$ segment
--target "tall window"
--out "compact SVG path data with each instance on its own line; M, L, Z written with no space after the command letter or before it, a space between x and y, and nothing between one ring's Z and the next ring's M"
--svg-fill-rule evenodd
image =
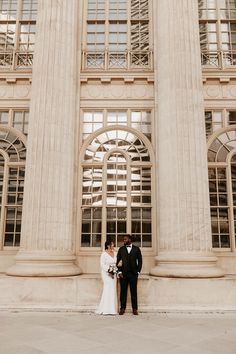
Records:
M37 4L38 0L0 0L0 69L23 69L32 66L34 48L36 28Z
M152 168L152 164L148 148L142 140L131 131L112 129L100 134L93 139L86 148L84 159L82 163L83 171L82 212L82 226L81 247L101 247L102 243L108 238L114 241L116 246L121 245L124 233L133 233L136 243L142 247L152 247L152 194L151 182Z
M23 200L24 180L25 167L26 149L24 136L13 129L6 126L1 126L0 131L0 247L8 247L19 246L20 244L21 221Z
M222 67L236 65L236 0L198 0L199 8L200 32L200 42L202 54L202 64L204 65L216 67Z
M212 235L213 239L213 248L225 248L235 251L236 221L236 132L235 127L232 126L225 129L225 133L221 131L215 139L210 139L208 152L209 178L210 203L211 209Z
M149 0L87 0L87 36L86 49L84 53L84 69L139 69L137 68L147 69L151 69L150 37L149 39Z

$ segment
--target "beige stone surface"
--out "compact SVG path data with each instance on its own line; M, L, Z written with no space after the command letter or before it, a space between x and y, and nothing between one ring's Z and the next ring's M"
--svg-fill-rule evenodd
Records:
M4 251L0 252L0 274L6 272L8 268L14 264L15 264L15 256L17 252L15 251L7 251L3 252Z
M75 174L74 166L76 153L76 126L77 66L77 33L78 29L77 22L77 13L79 9L79 4L77 0L63 1L52 0L48 2L39 2L37 25L37 36L33 74L29 128L29 132L24 193L24 198L20 252L16 257L16 265L8 269L8 274L31 276L54 276L79 274L80 270L75 264L74 223L73 219Z
M0 276L0 309L36 309L59 310L94 311L99 302L102 291L102 283L100 275L92 274L72 277L31 277L18 277ZM143 274L138 281L138 295L139 309L146 312L159 311L222 311L236 311L236 277L234 276L224 278L200 279L188 279L151 277Z
M224 270L225 274L236 274L236 266L235 257L234 253L230 252L225 253L223 252L214 252L214 254L218 260L217 264ZM83 270L83 273L87 274L92 273L92 274L99 273L99 255L93 255L95 256L87 255L81 255L81 253L78 257L78 261L80 265ZM0 254L0 273L5 273L9 267L15 263L15 259L14 258L17 252L18 251L2 251ZM154 267L155 263L154 256L150 256L144 255L144 262L142 272L144 274L149 274L150 270Z
M86 107L93 108L94 105L97 108L100 104L102 107L107 106L111 108L112 106L117 107L118 104L119 106L122 99L122 104L130 107L132 101L134 101L139 100L138 105L141 109L143 105L149 105L148 107L153 104L154 96L154 90L153 83L148 83L144 80L140 83L132 82L134 83L126 83L122 80L116 80L116 83L112 82L108 85L109 84L103 84L100 82L94 82L81 85L81 106Z
M181 0L177 2L170 0L160 0L155 3L154 9L156 35L155 40L156 59L155 61L157 109L157 123L156 136L158 155L158 213L159 225L157 267L151 270L151 275L162 276L197 277L217 277L223 275L223 271L216 267L217 259L211 256L211 236L210 213L208 190L207 161L204 124L204 109L201 74L198 10L197 1Z
M182 314L140 314L139 317L128 314L121 316L98 316L91 314L61 313L36 313L32 312L20 313L0 312L1 320L0 324L1 354L100 354L122 354L127 353L170 354L215 354L219 353L234 354L236 350L236 314L231 314L186 315Z
M157 224L153 233L153 248L151 254L144 254L143 275L139 284L140 307L143 311L184 310L235 310L236 289L234 276L221 279L161 279L157 276L200 277L217 277L223 275L222 271L215 267L216 261L226 274L236 274L235 252L224 251L212 253L207 178L207 169L203 110L204 106L208 109L235 109L236 86L234 66L226 71L207 70L200 65L199 32L197 13L197 1L181 0L153 0L154 18L149 25L154 27L154 42L155 80L153 71L123 72L100 72L95 71L77 73L81 65L80 41L82 36L79 27L85 26L84 13L78 9L78 3L81 7L87 1L67 0L40 1L40 14L37 27L38 42L35 54L33 84L31 89L31 72L1 73L0 94L0 107L27 108L31 97L31 118L28 151L21 250L17 258L17 265L9 270L8 274L23 276L46 276L36 279L0 277L0 308L18 308L73 309L83 311L94 309L98 301L102 285L98 274L100 249L89 253L78 248L75 259L74 244L79 244L81 223L73 219L73 209L80 200L78 174L79 169L78 152L80 129L80 109L154 109L156 134L153 143L156 149L157 177L154 182L159 186L159 192L154 203ZM0 252L0 272L5 272L14 262L14 253L5 249ZM80 269L73 264L76 260L85 274L81 277L48 278L52 276L70 275L80 273ZM154 256L158 253L158 268L154 267ZM147 276L151 269L156 278ZM214 350L223 349L219 344ZM181 353L190 352L182 348ZM202 71L204 84L202 88Z

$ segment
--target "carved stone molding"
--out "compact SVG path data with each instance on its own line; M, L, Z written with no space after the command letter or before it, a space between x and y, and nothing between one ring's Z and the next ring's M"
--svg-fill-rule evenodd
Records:
M6 84L0 83L0 99L30 99L30 96L31 86L28 82L26 85L25 83L20 84L16 84L12 83Z
M120 83L115 84L109 83L111 84L86 84L84 82L81 86L81 100L92 99L100 100L109 99L126 99L147 100L154 99L154 85L151 83L147 84L142 84L128 83L124 84Z
M211 84L206 82L204 86L203 84L204 99L218 99L216 100L223 99L235 99L236 97L236 83L211 83Z

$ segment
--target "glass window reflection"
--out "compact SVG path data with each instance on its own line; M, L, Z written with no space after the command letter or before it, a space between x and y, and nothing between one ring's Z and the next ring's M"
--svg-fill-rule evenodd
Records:
M150 156L148 150L143 141L132 133L126 131L114 129L103 133L94 138L87 148L85 155L83 171L82 225L82 230L81 247L95 247L100 243L93 241L95 235L100 235L102 239L110 238L118 247L123 241L123 235L128 232L134 234L137 243L142 247L151 247L152 224L151 215L152 211L151 196L151 169ZM112 112L112 119L117 119L117 114ZM99 216L97 220L94 215L95 209ZM86 119L92 119L92 116L88 115Z

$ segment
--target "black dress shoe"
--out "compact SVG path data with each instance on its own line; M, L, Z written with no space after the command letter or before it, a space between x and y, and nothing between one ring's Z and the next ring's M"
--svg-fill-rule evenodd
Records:
M138 313L137 309L133 309L133 313L134 315L138 315Z
M121 308L119 312L119 315L123 315L125 313L125 309Z

